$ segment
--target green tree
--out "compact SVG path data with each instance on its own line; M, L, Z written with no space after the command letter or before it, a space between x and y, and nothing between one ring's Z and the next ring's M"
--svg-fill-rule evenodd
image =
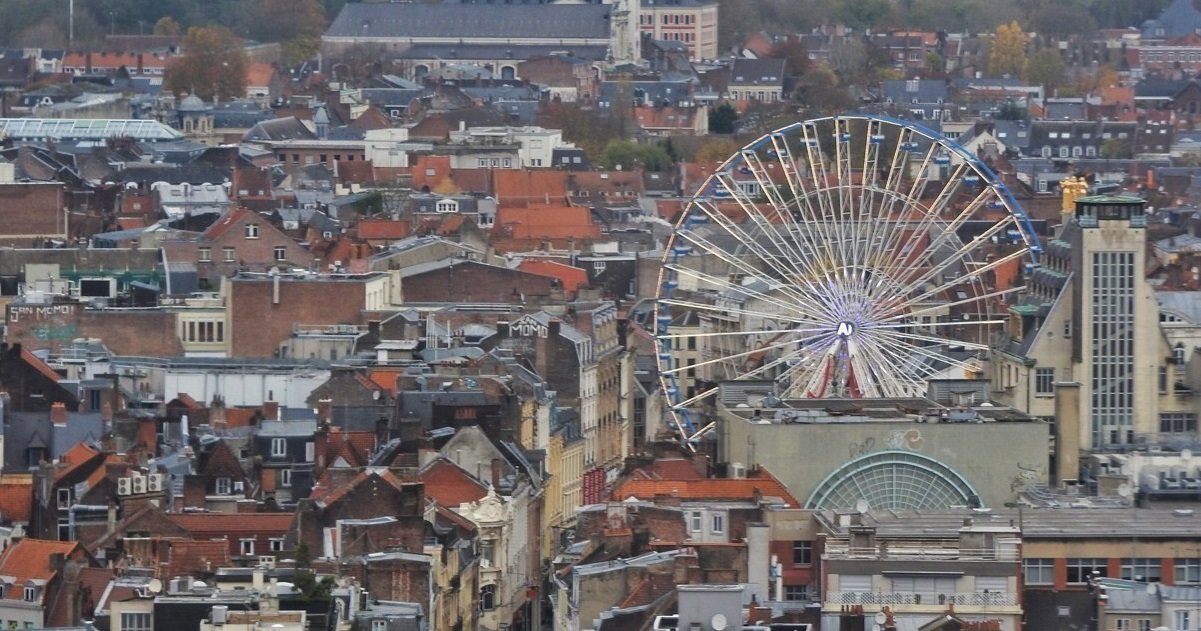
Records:
M892 10L892 6L888 0L842 0L836 12L836 17L845 24L858 30L863 30L869 28L878 28L885 22Z
M1066 65L1060 52L1052 48L1043 48L1031 55L1026 66L1026 79L1029 84L1043 86L1048 89L1053 89L1063 84L1065 80Z
M736 124L738 119L738 113L731 104L724 102L710 110L708 117L709 132L713 134L729 134L734 133Z
M735 140L725 139L717 139L706 143L699 148L694 156L694 160L698 162L722 162L736 153L742 148Z
M990 74L997 76L1007 75L1014 77L1020 76L1025 66L1026 56L1026 36L1017 22L1013 22L998 26L988 55L988 70Z
M549 128L562 130L564 139L575 144L585 151L589 158L595 162L600 161L603 152L609 142L622 137L621 122L617 116L599 110L585 109L575 104L552 103L548 106L547 111L542 118L543 125Z
M174 36L178 35L183 31L180 25L172 16L164 16L155 23L153 29L153 34L161 36Z
M603 168L630 170L641 168L650 171L663 171L671 166L671 160L666 151L660 145L646 145L627 140L612 140L605 147L602 153L600 162Z
M186 36L183 45L184 53L173 60L168 67L164 81L164 88L177 96L187 93L195 94L206 101L216 96L222 99L244 97L246 89L247 56L240 40L227 27L213 26L209 27L192 27Z

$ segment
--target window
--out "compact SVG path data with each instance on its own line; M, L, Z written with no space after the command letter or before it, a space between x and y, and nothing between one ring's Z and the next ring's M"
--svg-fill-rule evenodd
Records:
M812 541L793 541L793 565L811 565L813 562L813 545Z
M60 488L56 490L57 498L57 508L63 510L69 509L72 503L71 498L72 492L72 488Z
M1168 392L1168 370L1166 366L1160 366L1158 370L1158 389L1161 394Z
M1160 420L1160 433L1184 433L1195 432L1197 428L1196 414L1192 412L1161 412L1159 416Z
M287 257L287 252L286 247L282 246L276 246L274 249L274 259L277 261L285 261Z
M384 619L376 619L371 621L371 631L386 631L387 627L387 621Z
M269 550L272 552L282 552L284 549L284 538L271 538L269 541Z
M1185 363L1185 349L1182 343L1177 343L1173 349L1173 362L1178 365L1181 365Z
M224 262L234 262L236 259L236 251L234 247L225 246L223 249Z
M784 601L809 601L810 599L808 585L784 585Z
M1151 623L1151 619L1138 619L1138 627L1137 631L1151 631L1152 628Z
M210 262L212 259L212 251L210 247L201 247L198 251L198 262Z
M486 539L480 541L480 558L485 561L490 565L495 565L495 540Z
M24 592L23 597L26 602L35 602L37 599L37 593L38 591L36 586L24 586Z
M725 515L721 513L713 513L711 521L711 533L718 534L724 533L724 523Z
M1035 368L1035 393L1038 395L1051 395L1054 391L1054 368Z
M292 472L289 468L280 470L279 483L280 487L289 488L292 486Z
M1024 582L1027 585L1052 585L1054 582L1053 574L1054 560L1047 558L1032 558L1023 560Z
M484 611L490 611L495 608L496 586L494 585L483 585L480 590L480 608Z
M254 556L255 540L252 538L240 539L240 551L242 556Z
M273 438L271 442L271 456L275 458L280 458L287 455L286 444L286 439L282 438Z
M151 627L151 613L121 613L121 625L122 631L150 631Z
M216 479L215 486L216 495L228 495L231 491L231 479L228 477L220 477Z
M927 576L915 575L913 576L895 576L891 578L891 591L897 593L934 594L946 594L955 592L955 578L943 576Z
M699 511L692 511L690 515L690 531L695 532L700 532L703 528L703 514Z
M1119 618L1114 620L1114 627L1116 631L1132 631L1131 620L1127 618Z
M1186 584L1196 584L1201 583L1201 559L1178 559L1175 560L1175 584L1179 585Z
M1191 612L1188 610L1178 610L1174 612L1174 627L1175 631L1189 631L1191 628Z
M1094 573L1099 577L1103 577L1107 576L1107 560L1102 558L1071 558L1067 560L1067 583L1079 585L1087 584L1089 579Z
M454 200L444 199L438 201L434 210L438 213L454 213L458 211L458 203Z
M245 238L250 239L256 239L260 237L259 225L251 223L244 226L244 234Z

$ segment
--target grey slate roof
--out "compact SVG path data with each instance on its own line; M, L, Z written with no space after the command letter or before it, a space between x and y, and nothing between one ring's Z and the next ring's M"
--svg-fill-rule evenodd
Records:
M1179 37L1191 34L1201 28L1201 12L1196 9L1190 0L1174 0L1169 6L1165 8L1157 19L1147 21L1142 28L1142 38Z
M326 32L326 38L383 39L464 38L495 38L563 40L580 39L606 39L609 35L611 6L599 4L561 5L524 5L391 3L385 4L347 3Z

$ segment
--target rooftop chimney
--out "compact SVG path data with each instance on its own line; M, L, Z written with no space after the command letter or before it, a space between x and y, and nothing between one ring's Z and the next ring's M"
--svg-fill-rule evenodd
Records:
M64 403L62 402L56 402L52 404L50 412L50 418L53 424L58 425L66 425L68 417L68 412Z

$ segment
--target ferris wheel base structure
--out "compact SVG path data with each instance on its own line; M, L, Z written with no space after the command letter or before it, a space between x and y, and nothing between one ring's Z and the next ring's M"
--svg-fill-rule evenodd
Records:
M777 399L902 399L925 396L930 378L971 379L983 376L991 334L1006 323L1006 309L1041 252L1032 222L994 171L978 156L934 131L908 121L866 114L846 114L794 123L754 140L723 162L695 193L677 220L661 261L654 323L660 377L677 433L691 445L715 427L711 407L723 382L771 382Z

